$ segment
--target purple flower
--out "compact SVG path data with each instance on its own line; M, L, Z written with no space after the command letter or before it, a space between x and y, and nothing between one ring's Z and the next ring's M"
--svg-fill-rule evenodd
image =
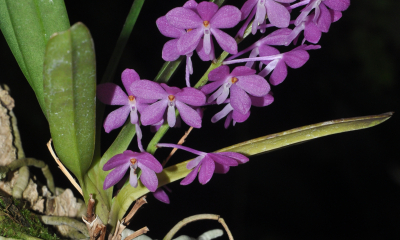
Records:
M212 46L211 43L211 34L215 37L222 49L232 54L237 53L237 43L233 38L219 29L230 28L235 27L240 20L241 16L240 10L233 6L225 6L218 10L218 6L214 3L208 2L202 2L197 5L196 12L182 7L175 8L168 12L166 16L169 23L177 28L189 31L179 39L177 45L178 51L181 55L185 55L195 50L203 36L203 47L206 55L210 54Z
M164 203L169 204L170 202L169 198L165 191L162 189L164 188L170 192L172 191L165 185L165 186L158 188L157 189L153 194L154 197L158 200Z
M208 78L212 83L205 85L201 90L208 95L219 87L219 89L210 96L207 101L212 103L216 98L216 103L219 104L223 103L227 98L230 92L230 104L235 110L244 115L250 110L251 100L248 94L258 97L261 97L265 95L270 91L270 87L266 80L258 75L255 75L256 71L248 67L242 66L237 67L230 73L229 66L221 66L209 72Z
M166 61L174 61L178 59L180 55L177 48L178 39L186 33L186 30L182 29L176 28L170 24L167 20L165 16L164 16L157 19L156 23L158 28L163 35L168 37L175 38L171 40L164 44L162 51L162 58ZM193 68L191 58L194 52L186 53L186 72L185 77L187 86L190 87L190 80L189 78L192 73L193 75ZM183 7L189 9L196 9L197 5L196 1L188 0Z
M242 114L234 109L231 105L229 102L222 110L214 115L211 120L213 124L226 116L226 121L225 119L224 127L227 129L229 126L231 121L233 121L233 125L234 127L236 123L241 123L247 120L250 115L250 111L249 110L246 114ZM250 96L252 105L258 107L263 107L271 104L274 100L273 96L270 94L268 94L262 97L258 97Z
M291 30L287 28L282 28L284 29L279 29L262 38L250 46L236 54L226 59L226 61L228 61L236 58L249 51L251 51L250 54L249 58L257 57L259 54L259 47L263 45L272 45L276 46L283 45L285 44L288 37L291 32ZM254 62L248 61L245 66L246 66L251 68L253 66Z
M105 190L114 185L118 183L123 177L128 169L130 168L130 175L129 179L131 186L136 188L138 184L137 175L136 169L139 167L141 171L140 179L144 186L145 186L152 192L156 191L158 185L158 181L157 177L155 173L160 173L163 169L161 165L154 156L149 153L145 152L139 153L127 150L122 153L123 154L118 154L113 157L102 167L105 172L114 168L106 177L104 181L103 189Z
M300 25L310 13L315 8L315 12L313 20L318 26L319 29L323 32L328 32L331 23L335 21L335 13L330 12L327 7L332 10L341 12L346 10L350 4L350 0L307 0L309 3L305 8L301 10L301 13L296 20L295 23L296 26Z
M178 109L183 121L190 126L197 128L201 128L201 118L198 112L189 106L200 106L204 105L206 97L202 92L194 88L185 87L182 90L176 87L170 87L163 83L160 85L157 83L147 80L142 80L131 85L131 91L139 97L150 100L159 100L146 108L141 114L141 121L143 125L153 125L158 123L163 120L164 113L168 106L167 120L170 127L174 126L176 122L175 107Z
M315 49L319 49L321 47L318 45L302 45L286 53L280 54L278 50L272 47L264 45L265 46L260 47L260 58L270 56L272 60L261 60L266 66L258 75L265 77L272 71L269 82L273 85L277 85L284 81L287 75L287 66L296 69L302 66L308 61L309 57L307 50Z
M199 155L187 164L187 169L194 169L179 183L182 185L187 185L193 182L199 171L199 182L204 185L209 182L214 172L219 173L228 173L230 166L236 166L239 164L245 163L249 161L247 157L241 154L234 152L229 152L207 153L199 151L180 145L172 144L158 143L157 146L160 147L168 147L181 149Z
M242 19L246 18L251 14L250 18L252 18L255 14L255 18L252 27L252 32L254 35L257 31L257 27L265 22L266 16L267 15L269 20L271 24L279 28L285 28L289 26L290 18L290 14L288 9L280 3L291 3L296 0L249 0L241 7L242 15Z
M149 103L155 102L135 97L137 96L130 91L130 85L135 82L139 82L140 78L136 71L132 69L125 69L122 74L122 82L129 96L117 85L112 83L107 83L101 84L97 86L97 98L103 103L109 105L123 105L123 106L115 110L108 115L105 120L104 124L104 128L107 133L113 130L122 126L126 120L126 119L130 114L130 119L132 124L139 124L138 110L141 113L146 107L148 102Z

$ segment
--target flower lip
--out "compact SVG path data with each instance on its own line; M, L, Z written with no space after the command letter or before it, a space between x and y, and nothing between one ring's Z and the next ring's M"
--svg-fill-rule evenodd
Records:
M207 21L203 21L203 25L206 27L208 27L210 23L210 22L206 20Z
M230 80L231 83L233 84L237 82L239 80L235 77L232 77Z

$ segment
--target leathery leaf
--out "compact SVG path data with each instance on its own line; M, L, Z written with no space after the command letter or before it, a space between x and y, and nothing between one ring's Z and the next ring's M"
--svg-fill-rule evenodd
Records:
M215 152L226 152L228 151L241 153L247 156L251 156L264 153L291 145L326 136L344 132L363 129L375 126L389 119L394 114L390 112L378 115L334 120L315 124L301 127L279 133L269 135L254 139L221 149ZM128 184L125 185L114 199L110 218L121 219L128 209L131 203L149 191L140 181L138 187L134 188ZM183 178L191 171L186 168L187 163L191 160L186 161L164 169L161 173L157 175L159 182L159 187Z
M81 23L76 23L69 30L53 35L46 46L44 62L44 96L46 107L46 112L55 149L59 158L62 162L78 179L82 183L82 178L90 166L93 155L95 143L95 105L96 83L96 75L94 45L89 31L86 26Z
M35 93L43 112L45 112L44 106L43 89L43 65L45 48L48 41L53 33L67 30L70 26L65 5L63 0L0 0L0 27L3 34L22 71Z

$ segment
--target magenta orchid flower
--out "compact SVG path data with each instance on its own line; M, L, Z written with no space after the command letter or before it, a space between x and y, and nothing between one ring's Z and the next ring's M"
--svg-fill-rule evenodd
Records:
M156 101L158 101L148 106L141 114L141 121L143 125L154 125L162 121L165 112L168 106L167 115L167 120L170 127L175 126L176 120L175 107L178 109L183 121L194 128L201 128L201 117L198 112L190 106L200 106L204 105L206 98L202 92L194 88L185 87L182 90L176 87L170 87L163 83L159 84L148 80L142 80L131 85L131 91L138 96L145 99Z
M321 47L318 45L302 45L286 53L280 54L278 50L272 47L264 45L260 50L260 56L261 58L265 56L267 57L270 56L272 60L261 60L262 63L266 64L266 67L258 74L264 77L272 72L269 82L273 85L277 85L283 82L287 76L287 66L296 69L301 67L308 61L309 57L307 50L318 49Z
M161 143L157 143L157 147L165 147L176 148L184 150L198 155L199 156L187 163L187 169L194 169L179 183L182 185L187 185L193 182L199 171L199 182L204 185L209 182L215 172L218 173L227 173L230 167L245 163L249 161L247 157L241 154L234 152L229 152L207 153L203 152L187 147L181 145Z
M230 104L235 110L244 115L250 110L251 102L249 95L252 95L257 97L261 97L267 94L270 90L270 86L264 78L257 75L255 70L248 67L242 66L237 67L230 73L229 66L221 66L208 73L209 80L213 82L206 85L201 89L204 93L209 94L218 88L218 90L211 94L207 101L209 104L215 100L218 105L224 102L230 93Z
M245 49L230 57L225 60L228 61L236 58L247 52L251 51L249 57L249 58L256 57L259 55L259 47L263 45L267 45L280 46L285 44L287 39L289 35L292 31L291 30L287 28L282 28L284 29L279 29L273 32L257 41L256 42ZM246 66L251 68L253 66L254 62L248 61L250 62L246 62Z
M252 34L256 34L258 25L264 24L267 15L271 24L279 28L285 28L289 26L290 18L290 13L288 9L282 4L287 3L291 3L297 0L249 0L244 3L241 9L242 13L242 19L246 19L248 16L251 20L255 14L255 18L252 27Z
M242 114L234 109L229 102L221 111L217 113L212 117L211 122L214 123L218 121L226 116L226 120L225 121L224 126L227 130L232 120L233 121L233 125L234 127L236 123L241 123L247 120L250 115L250 111L249 110L246 114ZM258 97L250 96L251 100L252 106L261 107L267 106L271 104L274 100L273 96L270 93L262 97Z
M205 54L208 55L212 51L211 38L212 34L222 49L232 54L237 53L237 42L230 36L219 29L231 28L237 25L241 18L241 13L239 9L233 6L228 5L218 9L218 7L215 3L207 2L202 2L197 5L196 12L183 7L178 7L173 9L167 13L166 18L171 25L177 28L187 30L187 33L180 37L177 44L179 54L184 55L194 51L199 44L200 41L203 37L203 46Z
M130 169L130 173L129 182L132 187L136 188L138 184L137 173L137 167L141 170L140 180L150 191L155 192L158 185L158 181L157 177L155 173L160 173L163 169L162 165L150 153L144 152L139 153L127 150L122 153L123 154L118 154L111 158L103 167L103 171L108 171L114 168L106 177L104 181L103 189L105 190L114 185L118 183L123 177L128 169Z
M296 26L300 25L310 13L314 8L315 10L313 20L318 26L322 32L328 32L331 23L334 22L335 16L327 9L329 8L332 10L341 12L346 10L350 4L350 0L307 0L302 2L308 4L305 8L301 10L301 14L297 18L295 22ZM333 12L333 14L338 15L337 13Z
M170 24L167 20L165 16L156 19L156 24L160 32L165 36L175 38L164 44L162 51L162 58L166 61L174 61L178 59L180 55L177 48L178 39L186 33L186 30L182 29L176 28ZM186 82L187 87L190 87L190 75L193 74L193 68L191 58L194 52L186 53L186 72L185 76ZM197 4L194 0L189 0L184 4L183 8L192 9L196 9Z

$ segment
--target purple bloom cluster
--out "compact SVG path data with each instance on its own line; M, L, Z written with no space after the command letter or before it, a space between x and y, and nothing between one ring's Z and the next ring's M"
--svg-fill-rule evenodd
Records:
M149 190L154 192L157 199L169 204L169 198L161 188L157 189L158 181L155 173L162 172L162 166L151 154L144 152L141 141L143 135L139 125L158 127L166 121L171 128L180 124L176 114L178 110L182 121L195 128L202 127L202 106L227 104L210 119L214 123L226 117L224 125L227 129L231 122L234 124L246 121L250 117L251 106L262 107L270 105L274 101L270 85L274 86L283 82L288 74L288 67L295 69L304 65L310 57L308 51L321 48L318 44L322 33L328 32L332 23L338 21L350 4L350 0L247 0L240 10L236 7L228 5L220 8L214 3L189 0L183 6L172 9L164 16L157 19L156 24L162 34L173 39L166 42L162 51L162 58L167 61L173 61L182 56L186 56L186 87L182 88L173 87L148 80L141 80L138 74L132 69L126 69L122 74L122 82L127 94L117 85L109 83L99 85L97 91L98 99L105 104L122 106L108 115L104 123L104 128L107 133L123 125L129 115L131 124L135 124L140 153L128 150L111 158L102 169L106 171L111 170L104 183L104 189L111 187L121 180L126 171L130 167L130 185L137 187L137 169L141 170L140 180ZM189 185L199 174L199 181L202 185L209 181L214 173L226 173L230 167L247 162L248 158L238 153L231 152L217 153L207 153L174 144L158 144L159 147L174 147L194 153L199 156L188 163L187 168L193 170L182 180L181 185ZM224 61L223 65L211 71L207 76L210 83L198 89L190 87L190 76L193 72L192 57L195 50L203 61L215 60L214 38L222 49L232 55ZM220 29L234 28L241 20L245 23L236 36L240 39L253 18L252 33L265 33L270 26L279 28L260 38L242 51L238 51L236 40ZM278 50L275 46L297 45L298 41L300 44L287 51ZM297 18L292 18L293 10L304 6ZM244 66L237 66L231 71L228 64L244 63ZM248 58L237 59L240 55L250 52ZM304 37L300 42L302 31ZM264 79L269 75L269 80Z

